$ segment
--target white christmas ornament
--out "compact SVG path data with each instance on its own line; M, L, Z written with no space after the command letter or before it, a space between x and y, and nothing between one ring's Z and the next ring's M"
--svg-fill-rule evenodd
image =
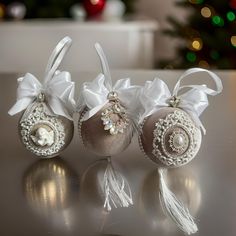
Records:
M86 12L82 4L77 4L73 5L70 9L70 13L73 18L74 19L78 21L84 21L86 17Z
M24 19L25 16L27 12L26 5L25 7L24 3L18 2L14 2L10 3L7 7L6 10L8 17L9 17L14 20L20 20Z
M25 111L19 122L19 132L22 143L24 144L26 148L38 156L45 158L49 158L58 155L70 142L73 136L73 123L72 114L75 108L74 95L74 84L71 80L70 74L64 71L62 72L58 71L57 69L70 46L72 41L69 37L65 37L57 45L49 59L43 83L40 82L36 77L29 73L18 79L17 97L17 101L13 107L9 111L9 115L14 115L24 110Z
M197 232L197 227L192 218L189 212L168 188L164 180L164 174L167 168L179 167L188 163L195 157L199 150L201 143L201 131L206 132L199 118L200 114L208 107L208 100L207 95L215 96L221 92L223 87L220 78L212 72L204 69L196 68L192 68L183 73L176 84L172 93L169 90L166 84L161 79L155 79L152 81L147 81L141 92L140 99L142 109L140 113L140 130L139 141L140 147L144 154L158 165L160 181L160 199L164 212L171 217L178 227L188 234ZM204 85L192 85L180 86L183 79L198 72L206 72L216 84L216 90L211 89ZM188 91L182 92L183 89Z
M108 0L106 3L105 8L103 12L103 17L107 20L121 20L125 13L125 4L120 0Z

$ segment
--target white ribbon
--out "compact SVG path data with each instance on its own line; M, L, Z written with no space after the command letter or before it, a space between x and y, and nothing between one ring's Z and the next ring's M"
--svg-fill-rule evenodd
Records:
M81 94L82 94L82 98L81 106L85 106L89 109L83 117L82 120L83 121L87 120L93 116L105 105L109 102L107 97L109 93L113 91L118 93L118 97L121 102L127 109L127 110L131 112L137 106L137 102L140 86L132 86L129 78L121 79L116 82L114 86L112 86L112 81L108 64L107 60L103 51L100 45L96 42L95 47L100 59L103 72L104 73L99 75L94 81L90 82L86 82L83 84Z
M45 73L44 82L42 83L32 74L28 73L23 77L17 79L18 83L17 94L17 100L14 106L7 112L11 115L14 115L26 109L35 102L37 98L40 93L44 94L46 99L47 103L51 109L54 114L63 116L71 120L72 120L72 114L75 107L74 94L74 82L71 81L70 73L65 71L61 72L57 70L57 69L66 53L71 45L72 41L69 37L65 37L58 43L51 55L48 62Z
M176 84L172 93L170 91L164 81L156 78L152 81L147 81L145 84L140 96L140 99L143 109L140 121L142 121L145 117L149 116L158 110L166 106L170 106L169 102L172 97L176 97L179 99L179 103L177 107L186 111L195 121L198 126L202 129L205 135L205 129L202 124L199 118L201 114L206 108L209 105L207 95L215 96L221 92L223 88L222 83L219 77L214 73L210 71L204 69L198 68L193 68L184 72L181 76ZM181 81L188 76L200 72L206 72L215 83L216 85L216 90L211 89L204 85L190 85L180 86ZM180 95L177 94L184 88L189 88L190 90Z

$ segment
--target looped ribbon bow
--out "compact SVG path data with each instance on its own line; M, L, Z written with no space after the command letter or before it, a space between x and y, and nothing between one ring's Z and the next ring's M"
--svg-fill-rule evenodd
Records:
M93 116L104 106L109 102L108 95L111 92L116 92L120 101L128 110L133 109L137 106L137 102L140 86L132 86L129 78L121 79L116 82L114 86L112 86L112 81L108 64L106 57L100 45L101 44L96 43L95 46L97 52L99 56L102 68L103 74L98 75L92 82L85 82L82 87L81 95L81 99L79 107L79 110L85 106L89 109L85 114L82 119L82 121L87 120Z
M216 74L212 72L205 69L197 68L192 68L184 72L178 80L176 84L172 93L170 91L167 86L165 82L157 78L152 81L147 81L141 93L140 99L143 109L142 115L139 121L141 121L163 107L172 106L171 102L176 102L174 106L184 110L191 116L196 123L202 130L205 135L206 131L199 117L209 104L208 100L207 95L215 96L221 92L223 88L221 80ZM209 88L205 85L190 85L180 86L183 79L193 74L200 72L206 72L215 83L216 85L216 90ZM186 92L178 95L180 91L185 88L190 89Z
M25 76L17 79L18 83L17 94L17 100L13 107L7 112L11 115L14 115L30 107L36 102L39 95L42 94L45 96L48 105L51 110L47 109L44 111L51 114L48 115L60 115L72 120L72 114L75 107L74 94L74 82L71 81L71 77L69 72L57 70L63 58L71 45L72 41L70 37L65 37L59 42L53 51L50 57L47 65L44 80L42 84L34 75L26 72Z

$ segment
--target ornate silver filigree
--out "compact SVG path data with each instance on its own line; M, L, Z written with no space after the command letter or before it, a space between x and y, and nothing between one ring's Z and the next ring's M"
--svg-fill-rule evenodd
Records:
M123 133L124 131L127 127L129 123L129 119L126 113L126 111L124 107L121 104L118 98L118 96L116 92L111 92L108 94L108 98L111 104L109 107L105 108L103 112L101 114L101 119L103 123L104 127L104 130L109 130L110 134L115 135L119 133Z
M44 110L45 108L43 103L36 103L36 104L29 113L24 119L20 121L20 133L22 141L26 148L38 156L46 157L51 156L59 152L65 143L65 131L64 126L61 121L61 120L56 117L47 115Z
M187 113L180 110L175 110L174 112L169 114L163 119L159 119L155 126L153 133L154 137L153 142L153 149L152 154L161 162L165 165L172 167L176 167L185 164L191 160L196 154L198 150L199 146L198 144L199 140L198 141L199 135L198 137L199 130L193 122Z

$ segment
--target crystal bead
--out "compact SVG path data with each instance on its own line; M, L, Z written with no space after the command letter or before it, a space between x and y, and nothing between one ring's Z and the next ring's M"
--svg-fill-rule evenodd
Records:
M108 130L112 128L113 126L113 122L111 121L109 121L109 123L105 125L104 130Z
M118 131L114 126L110 129L110 134L115 135L119 132Z
M121 108L120 105L116 104L115 104L113 108L115 113L120 113L121 112Z

